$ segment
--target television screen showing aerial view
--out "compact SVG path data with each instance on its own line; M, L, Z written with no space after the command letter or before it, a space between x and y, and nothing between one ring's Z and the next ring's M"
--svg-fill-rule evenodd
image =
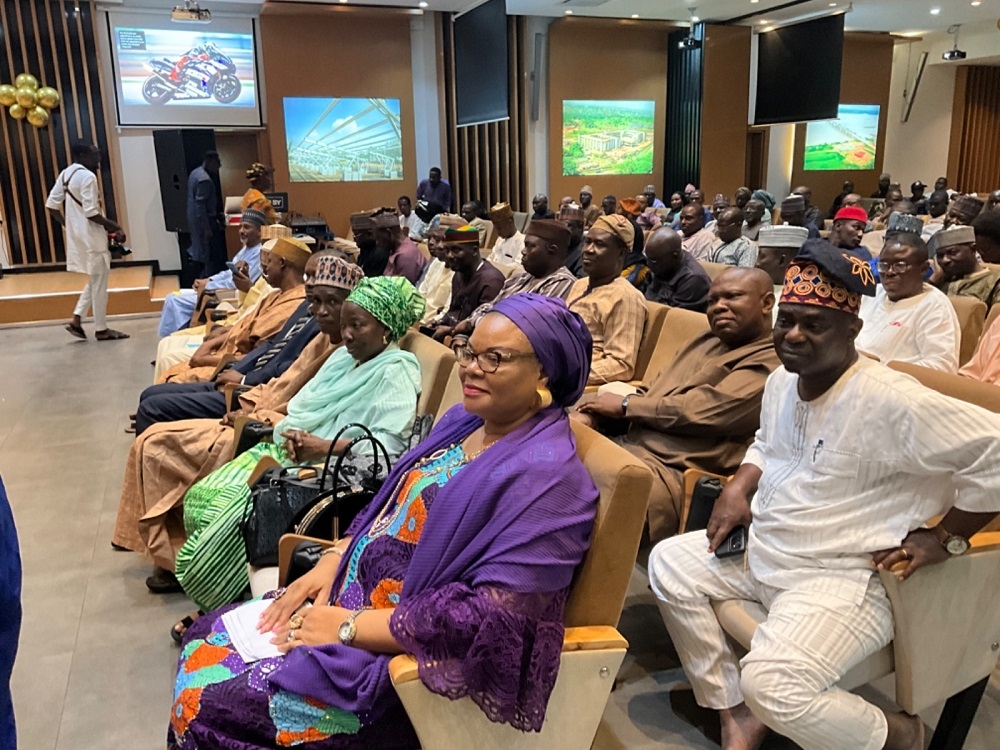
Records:
M563 176L594 175L652 174L655 101L563 100Z
M808 123L806 128L804 171L871 170L875 168L876 148L880 109L879 105L839 105L837 119Z

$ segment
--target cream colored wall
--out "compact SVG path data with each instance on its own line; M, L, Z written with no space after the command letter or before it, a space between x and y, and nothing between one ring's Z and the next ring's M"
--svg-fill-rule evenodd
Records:
M912 89L918 62L922 52L927 51L933 56L941 46L939 41L929 39L921 42L899 42L894 49L890 97L888 113L884 170L892 175L894 181L899 181L907 195L910 184L918 179L931 186L936 179L947 174L948 151L952 121L956 66L934 63L933 57L929 57L908 121L900 122L904 107L903 91ZM941 63L939 51L936 63Z

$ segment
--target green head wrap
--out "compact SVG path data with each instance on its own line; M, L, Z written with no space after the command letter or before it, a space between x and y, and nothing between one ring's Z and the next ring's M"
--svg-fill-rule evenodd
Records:
M346 300L364 309L390 330L394 340L401 338L410 326L422 317L425 311L425 301L419 292L407 279L400 277L379 276L362 278Z

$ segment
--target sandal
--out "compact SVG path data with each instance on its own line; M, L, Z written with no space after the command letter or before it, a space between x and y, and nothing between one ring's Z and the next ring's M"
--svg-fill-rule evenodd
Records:
M87 336L82 326L70 323L65 326L65 330L75 337L81 339L86 340Z
M205 614L203 611L199 610L195 614L186 616L179 621L171 628L170 635L177 645L182 645L183 638L187 631L197 619Z
M99 341L116 340L121 340L131 338L128 334L112 329L106 329L104 330L95 332L95 339Z

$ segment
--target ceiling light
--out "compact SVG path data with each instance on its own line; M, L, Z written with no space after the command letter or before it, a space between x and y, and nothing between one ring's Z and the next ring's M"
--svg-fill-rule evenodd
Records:
M751 3L754 4L758 3L760 1L758 0L750 0Z
M565 15L573 15L573 10L566 10L565 13Z
M763 29L763 32L769 32L774 30L774 27L772 26L768 26Z
M829 3L829 7L836 7L837 5L837 3L833 2L831 3Z
M421 0L418 4L420 8L427 8L429 4L429 3L424 0Z
M765 19L760 19L762 20L758 21L759 25L766 25L770 23L770 21Z
M977 7L981 5L981 0L974 0L970 3L973 7Z
M941 10L941 9L936 7L931 9L930 12L932 15L936 15L940 14Z
M640 17L639 14L632 14L631 17L633 19L637 19Z

